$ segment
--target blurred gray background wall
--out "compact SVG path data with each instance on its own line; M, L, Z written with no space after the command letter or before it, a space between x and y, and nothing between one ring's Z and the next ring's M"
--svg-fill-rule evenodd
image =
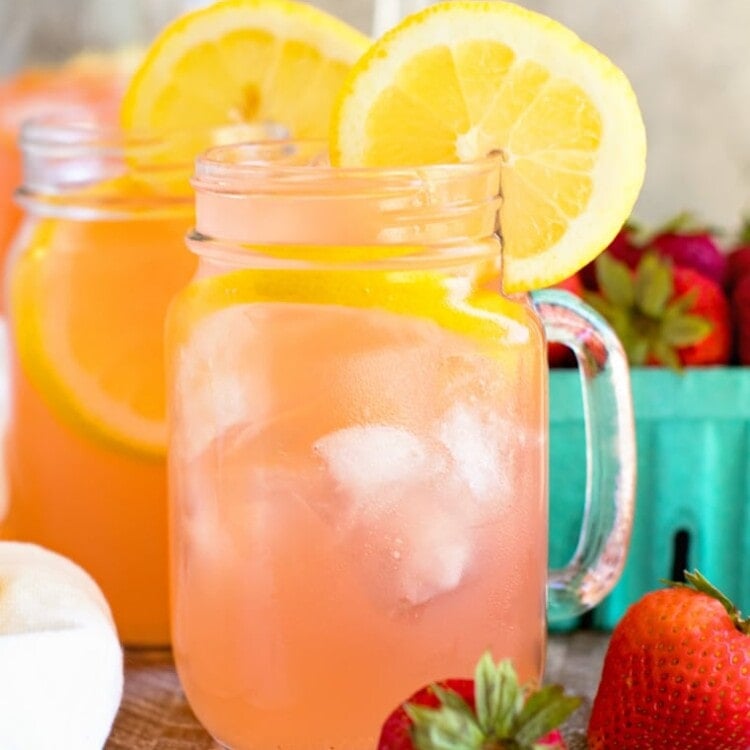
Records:
M583 38L599 48L627 72L640 99L649 135L649 162L646 182L635 216L651 224L687 208L708 222L731 230L736 227L743 212L750 212L750 65L747 58L750 35L750 0L627 0L520 0L519 4L546 13L570 26ZM30 48L37 57L58 58L66 52L68 39L83 39L91 45L111 46L115 41L138 39L184 7L206 4L204 0L0 0L0 74L16 66ZM369 32L373 16L373 0L318 0L314 3Z

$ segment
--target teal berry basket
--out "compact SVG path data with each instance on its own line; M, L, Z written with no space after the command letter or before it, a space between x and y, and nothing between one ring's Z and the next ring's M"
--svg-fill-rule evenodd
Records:
M684 569L699 569L746 613L750 612L750 368L687 368L682 374L659 368L635 368L631 372L636 427L638 472L636 509L631 546L624 572L614 591L594 610L588 621L595 627L612 630L630 605L648 591L661 587L664 579L672 580ZM550 559L553 566L565 565L575 549L583 511L585 488L585 439L578 370L552 370L550 380ZM578 623L567 622L552 629L569 629Z

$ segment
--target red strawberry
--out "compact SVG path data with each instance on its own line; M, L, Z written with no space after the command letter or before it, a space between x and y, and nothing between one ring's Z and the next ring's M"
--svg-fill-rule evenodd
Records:
M688 214L682 214L671 221L647 242L649 249L654 249L661 257L670 259L675 267L690 268L719 285L723 285L726 274L727 260L725 255L720 249L710 231L705 228L697 228Z
M750 244L739 247L733 250L727 257L727 272L725 284L727 288L731 291L741 279L750 274Z
M740 365L750 365L750 275L746 275L737 282L731 294L731 303L733 323L735 335L735 348Z
M637 228L633 224L627 223L617 234L605 251L634 270L640 261L643 251L636 239ZM598 290L598 284L596 274L596 261L592 261L583 268L579 273L585 288L594 291Z
M571 367L575 365L576 361L575 356L571 350L563 345L558 343L553 342L548 345L548 361L550 367ZM580 274L575 274L552 287L552 288L570 292L581 299L585 291L583 282Z
M613 632L588 728L589 750L750 750L750 621L741 619L739 612L731 602L696 572L685 574L688 583L648 594L631 607Z
M726 287L731 291L741 279L750 274L750 219L747 219L741 232L738 243L731 251L727 257L727 269L725 283Z
M683 365L697 365L726 364L731 357L732 331L730 306L721 286L710 281L695 271L687 268L677 268L673 269L674 293L676 299L684 298L688 295L695 297L688 310L691 315L700 317L712 324L712 329L708 336L691 345L679 347L679 356Z
M532 750L541 746L565 750L565 744L561 734L552 728L565 720L580 704L580 699L564 695L560 686L547 686L532 694L520 685L509 661L495 665L490 655L486 653L477 665L474 679L448 679L421 689L412 695L405 704L395 709L386 720L382 728L377 750L509 750Z
M692 269L679 267L651 252L646 252L635 271L604 253L596 260L600 293L587 293L585 299L607 319L620 337L632 365L654 364L680 368L687 365L725 364L729 361L731 352L731 325L729 304L720 286Z

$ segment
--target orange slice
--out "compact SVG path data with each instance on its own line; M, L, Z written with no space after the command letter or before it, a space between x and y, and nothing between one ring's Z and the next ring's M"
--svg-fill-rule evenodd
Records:
M333 100L351 66L370 45L368 38L346 24L311 6L291 0L224 0L185 15L166 28L153 45L133 80L123 103L122 120L125 127L160 131L185 130L206 131L222 126L261 122L275 123L285 127L296 137L326 137Z
M191 218L184 216L157 221L109 221L87 222L45 220L35 229L28 247L17 260L10 282L13 332L22 369L43 398L62 420L118 447L157 457L165 452L166 436L165 417L163 325L170 298L191 279L196 259L184 249L182 238Z
M607 245L630 214L643 181L645 169L645 131L636 98L624 74L606 58L555 21L500 0L442 2L410 17L375 43L351 71L335 107L331 135L331 161L344 166L420 165L471 161L498 149L504 156L501 221L504 244L504 284L507 291L522 291L552 285L581 268Z

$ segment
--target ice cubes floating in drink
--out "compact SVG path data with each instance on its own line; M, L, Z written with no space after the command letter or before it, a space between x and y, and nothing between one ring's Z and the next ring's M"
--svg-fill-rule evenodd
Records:
M425 319L406 318L381 310L258 304L229 307L202 320L178 360L177 385L187 393L175 418L184 422L174 449L190 457L185 475L196 534L254 534L246 528L261 517L249 507L267 504L270 510L289 502L324 526L320 539L358 572L360 584L377 607L393 613L422 605L460 586L474 571L480 530L508 523L510 488L519 468L518 447L542 437L523 433L522 423L513 417L514 404L502 392L509 362L479 352L474 344ZM218 475L219 510L206 491L205 471ZM206 516L233 513L236 517L218 526Z

